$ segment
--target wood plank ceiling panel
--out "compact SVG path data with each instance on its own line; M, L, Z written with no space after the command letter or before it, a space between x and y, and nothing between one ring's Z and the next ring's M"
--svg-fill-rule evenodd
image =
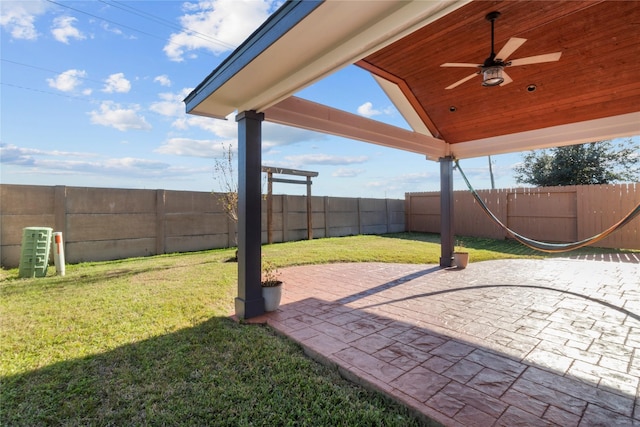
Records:
M475 1L365 58L359 65L373 72L401 83L423 110L425 122L435 136L443 138L450 143L456 143L640 111L640 1L545 1L541 2L519 1ZM513 59L561 51L563 57L557 62L509 67L504 69L514 81L510 84L498 87L482 87L480 75L448 91L445 87L473 73L474 68L442 68L441 64L447 62L482 63L490 52L490 23L485 20L486 13L498 10L502 14L495 24L495 52L499 51L512 36L528 40L508 58ZM536 91L528 91L529 85L535 85Z

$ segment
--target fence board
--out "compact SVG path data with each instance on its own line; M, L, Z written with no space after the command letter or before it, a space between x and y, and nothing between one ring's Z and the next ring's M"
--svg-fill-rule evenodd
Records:
M620 220L640 203L640 183L596 186L577 186L509 189L478 191L479 195L491 211L509 228L527 237L548 242L572 242L596 235ZM507 234L484 214L470 192L456 191L454 195L454 227L457 235L464 235L495 238L506 238ZM406 195L407 226L409 231L439 232L440 206L433 202L440 199L438 191L428 193L410 193ZM636 219L607 238L597 243L598 247L640 249L640 217Z
M47 226L63 232L67 262L74 263L83 261L117 259L126 257L227 247L235 245L236 225L225 213L220 202L220 194L204 192L188 192L161 190L110 189L56 186L52 187L12 185L0 185L0 251L2 267L15 267L19 263L22 228L30 226ZM311 197L314 237L336 237L364 232L376 234L404 230L404 200L359 199L320 197ZM274 242L307 239L306 196L275 195L273 199L274 214L273 223ZM262 242L267 243L266 200L262 204Z

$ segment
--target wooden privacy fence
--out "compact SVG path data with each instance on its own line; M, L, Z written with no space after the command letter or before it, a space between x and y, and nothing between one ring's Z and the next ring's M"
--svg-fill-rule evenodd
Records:
M219 201L219 195L215 193L160 190L142 190L49 186L6 185L0 185L0 255L2 268L18 267L20 257L22 232L23 227L50 227L63 233L66 259L70 263L118 259L139 256L220 248L235 246L236 224L228 218ZM357 199L326 197L311 197L314 237L336 237L348 235L400 232L405 230L404 201L385 199ZM273 242L307 239L307 200L305 196L276 195L273 199ZM262 206L262 241L267 242L266 200Z
M509 228L522 235L537 240L551 242L574 242L596 235L619 221L640 203L640 183L626 184L504 189L477 191L481 198L498 219ZM454 227L456 236L474 236L501 239L508 237L503 229L496 225L482 210L469 191L455 191L454 196ZM408 231L440 233L440 192L427 192L423 193L407 193L405 198L406 222ZM598 247L640 249L640 216L599 243Z
M29 186L0 184L0 257L2 268L16 267L19 263L22 228L31 226L46 227L63 232L67 261L71 263L114 259L235 246L235 225L225 214L216 194L205 192L111 189L56 186ZM640 202L640 184L507 189L478 191L491 211L508 227L521 234L534 239L553 242L569 242L591 237L618 221ZM440 197L438 192L408 193L405 200L325 197L311 197L313 236L319 238L363 234L380 234L405 231L440 232ZM307 197L278 195L273 199L273 242L281 242L307 239ZM502 239L506 237L505 232L486 216L468 191L456 191L455 196L455 234ZM597 244L602 247L640 249L640 217ZM267 243L266 200L262 207L262 242Z

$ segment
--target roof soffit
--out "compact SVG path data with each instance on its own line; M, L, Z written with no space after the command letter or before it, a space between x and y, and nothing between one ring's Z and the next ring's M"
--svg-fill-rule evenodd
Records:
M418 0L409 2L387 1L366 2L324 1L299 23L288 30L262 51L256 54L240 69L218 86L202 83L197 90L198 94L186 99L188 113L217 117L224 117L236 110L250 109L260 111L288 97L318 80L348 65L458 7L464 4L469 0L454 0L438 2L427 2ZM215 70L208 79L215 75Z

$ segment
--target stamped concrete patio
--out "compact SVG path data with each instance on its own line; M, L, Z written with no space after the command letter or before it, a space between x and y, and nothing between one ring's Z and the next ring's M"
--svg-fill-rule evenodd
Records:
M281 272L286 286L281 309L260 318L274 328L301 344L309 355L338 369L345 377L383 392L406 405L429 420L448 426L640 426L640 263L568 259L540 260L506 260L471 263L466 270L442 269L433 265L406 265L375 263L322 265L287 268Z

